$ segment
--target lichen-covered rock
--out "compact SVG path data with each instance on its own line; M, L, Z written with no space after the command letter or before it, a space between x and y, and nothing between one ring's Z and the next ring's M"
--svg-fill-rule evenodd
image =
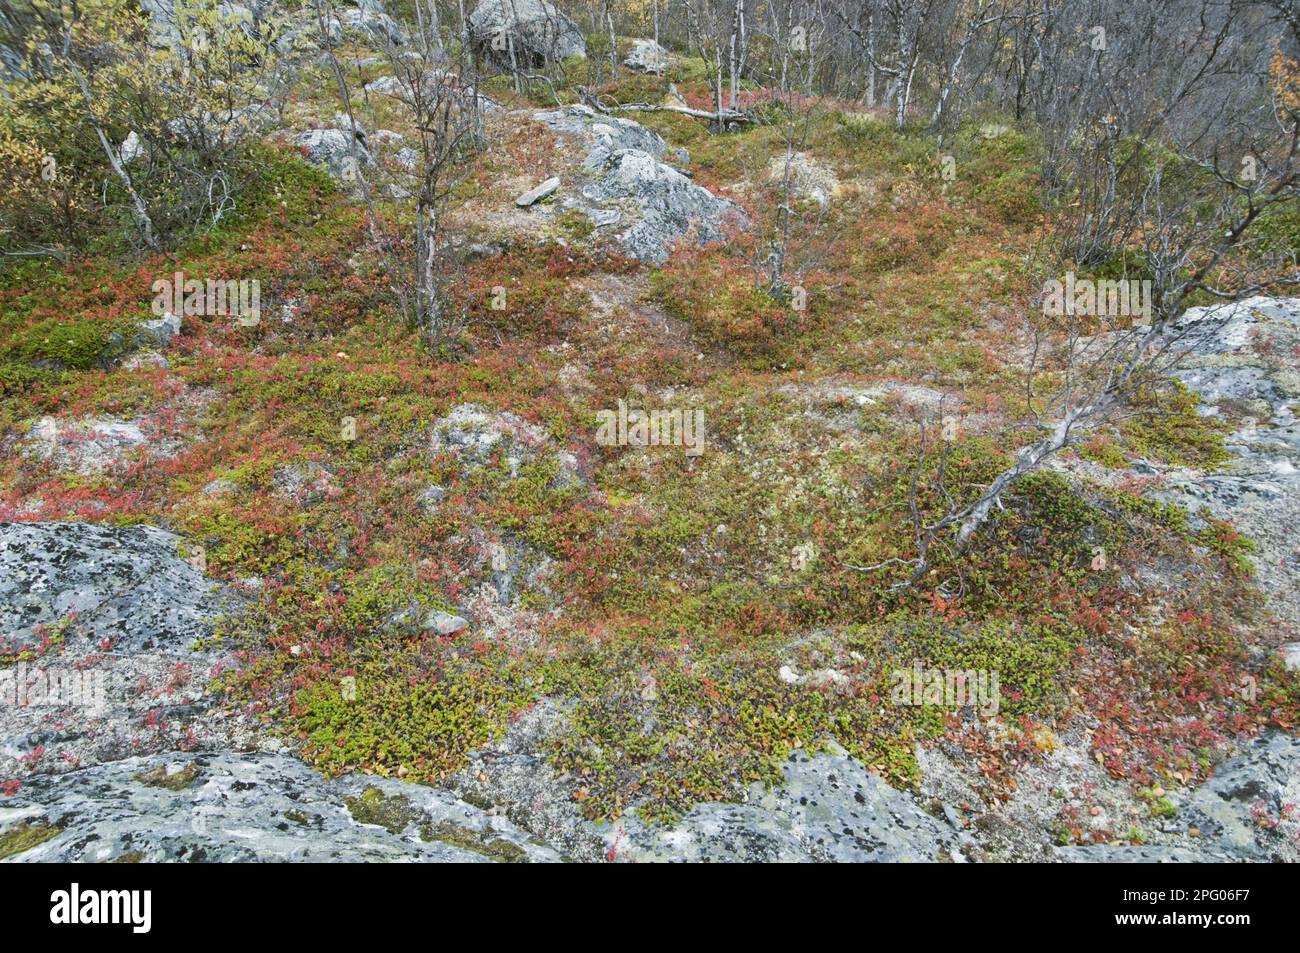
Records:
M626 67L638 72L661 74L670 66L670 55L662 46L651 39L636 39L630 52L623 62Z
M1213 777L1202 785L1187 792L1175 793L1169 797L1178 810L1178 824L1183 831L1195 826L1212 850L1220 849L1236 858L1255 860L1300 859L1300 820L1295 807L1300 804L1300 738L1275 732L1260 737L1247 744L1241 753L1216 767Z
M1056 849L1057 858L1068 863L1129 863L1142 864L1165 863L1203 863L1215 861L1224 862L1227 858L1209 857L1195 849L1155 845L1110 845L1098 847L1065 847Z
M486 465L495 453L500 451L511 478L517 476L522 467L534 462L543 454L555 454L558 460L558 481L562 486L582 482L576 458L572 454L554 447L552 438L539 428L509 412L494 412L476 404L460 404L435 423L430 438L430 447L433 454L451 453L456 459L462 472L466 473Z
M137 131L131 130L118 148L118 156L122 163L129 164L140 158L146 153Z
M608 151L598 146L588 157L583 168L590 178L582 190L583 198L598 206L622 202L631 203L635 211L633 224L616 235L617 239L629 256L655 264L664 263L675 243L688 238L700 244L722 241L727 220L742 221L742 216L737 206L697 185L680 172L638 150Z
M403 147L396 152L393 157L393 161L402 168L408 171L414 171L419 165L421 157L419 152L415 149L410 147Z
M398 97L403 96L404 86L401 80L391 75L384 75L366 84L364 88L368 93Z
M0 43L0 76L6 75L14 79L27 79L26 65L23 57L13 47ZM4 26L6 21L0 20L0 26Z
M83 476L96 476L106 474L143 458L145 454L164 459L173 456L179 444L173 439L147 433L140 420L87 419L70 421L48 416L39 419L32 424L23 442L24 452L29 456L47 463L56 471L76 473Z
M792 195L799 200L813 202L825 209L841 193L841 185L834 173L812 157L804 153L796 152L790 155L787 168L787 156L783 154L773 157L768 166L768 178L779 187L784 184L788 175Z
M1277 862L1296 862L1300 857L1300 819L1294 806L1300 803L1300 738L1272 732L1248 744L1240 754L1216 767L1213 778L1198 787L1167 795L1177 811L1167 830L1182 843L1126 847L1096 846L1061 848L1056 851L1060 859L1075 862Z
M58 771L182 745L198 748L250 743L257 728L218 706L210 684L215 670L230 661L222 650L204 646L220 613L237 611L237 602L180 554L181 541L170 533L148 526L118 527L79 523L2 523L0 535L0 649L9 664L0 667L0 782L33 771Z
M134 758L63 774L30 778L15 795L0 802L0 852L8 842L21 849L7 857L12 862L202 862L269 861L556 862L563 858L501 817L492 816L441 791L388 779L353 776L329 781L287 754L189 754L175 752L144 758Z
M648 153L656 158L662 158L668 150L667 143L660 135L629 119L604 115L583 104L574 104L557 109L534 112L532 118L557 132L582 138L592 146L604 146L606 151L633 149ZM681 161L689 161L689 158L674 154Z
M165 0L139 0L140 9L148 16L151 35L157 40L170 42L179 39L180 33L180 25L176 22L175 5Z
M698 805L677 823L667 827L650 825L629 816L605 836L613 858L626 861L753 862L843 861L852 862L963 862L969 860L975 841L945 820L927 815L910 795L893 789L843 750L836 748L813 756L795 752L785 767L785 783L770 790L754 784L746 801L738 804L710 803Z
M334 473L323 465L315 461L309 461L304 465L288 465L278 468L272 476L272 489L276 494L301 506L311 506L336 492L333 480Z
M178 316L169 312L159 318L145 321L141 323L138 329L135 342L138 347L149 347L161 349L168 347L181 330L183 320Z
M343 128L321 128L306 131L293 138L294 144L304 151L309 161L325 167L331 176L346 184L354 183L359 176L361 167L374 164L366 145L364 133L358 129L354 135Z
M171 0L139 0L139 8L148 15L151 37L156 45L170 45L181 41L181 27L187 25L192 28L215 27L219 31L238 30L248 37L270 39L284 29L284 13L272 0L247 0L240 2L221 0L212 12L216 20L205 23L200 19L200 8L179 9Z
M425 627L441 635L445 636L457 633L468 627L468 620L460 616L439 610L434 610L425 618Z
M405 29L382 9L373 4L369 4L364 8L338 10L337 15L345 31L355 32L365 39L381 48L388 46L400 47L405 45L408 39Z
M299 53L312 53L319 50L323 40L327 39L330 45L338 45L343 39L343 25L337 16L330 16L322 22L311 8L289 17L285 25L273 42L274 49L284 57Z
M409 635L430 632L443 636L453 635L466 629L470 624L464 617L435 608L427 609L416 600L411 600L403 607L392 613L386 620L386 625L389 629Z
M676 242L689 237L702 244L722 240L725 226L730 220L742 224L745 216L735 204L697 185L678 169L659 160L671 152L662 137L630 120L606 116L580 104L533 114L534 119L563 134L576 137L591 146L584 161L577 194L561 194L560 206L579 210L598 228L623 226L615 235L626 255L658 265L665 261ZM684 151L672 155L680 162L690 161Z
M585 37L571 19L546 0L480 0L468 18L471 40L478 56L489 60L504 68L511 67L511 50L518 67L536 67L551 62L560 62L572 56L585 57Z
M520 207L528 207L550 196L559 188L561 179L557 176L547 179L522 194L515 199L515 204Z
M180 555L181 541L175 535L151 526L120 527L82 523L0 523L0 632L4 632L12 651L39 644L38 627L56 625L71 612L76 614L77 628L90 643L110 642L117 650L139 650L162 646L185 648L209 633L209 619L219 610L213 584Z
M1296 547L1296 527L1300 522L1300 366L1300 299L1257 298L1188 310L1169 330L1177 349L1185 354L1175 375L1201 398L1200 413L1233 419L1238 426L1226 440L1233 462L1214 473L1171 474L1157 494L1186 506L1194 514L1202 510L1228 521L1256 543L1256 582L1268 596L1271 610L1293 625L1300 625L1300 553Z
M205 111L200 114L189 116L180 116L167 122L167 128L171 134L188 143L220 143L233 144L262 134L272 129L276 118L274 111L259 102L234 109L215 112Z

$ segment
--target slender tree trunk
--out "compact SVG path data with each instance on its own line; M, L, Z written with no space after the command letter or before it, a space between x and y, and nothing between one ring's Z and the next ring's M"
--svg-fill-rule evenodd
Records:
M87 115L112 169L131 199L134 217L142 239L148 248L154 251L159 251L160 247L154 233L154 227L145 202L135 188L128 172L119 155L110 142L93 110L92 99L88 83L79 68L69 62L70 69L86 104Z
M930 126L935 126L941 117L948 98L956 82L966 50L969 38L961 46L949 72L947 79L936 102L930 121Z
M606 0L605 9L605 16L610 48L611 80L617 80L619 71L618 54L615 29L610 0Z
M873 109L876 105L877 99L876 95L877 71L875 63L876 47L876 25L874 5L868 14L867 29L867 44L868 54L867 77L867 106Z
M729 41L728 69L730 90L729 99L729 105L732 110L736 108L738 93L738 51L737 47L740 10L743 0L737 0L733 9L733 16Z

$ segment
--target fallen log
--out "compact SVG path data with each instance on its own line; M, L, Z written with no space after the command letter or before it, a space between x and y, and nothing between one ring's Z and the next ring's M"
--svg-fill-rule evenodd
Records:
M659 104L640 102L607 106L592 96L589 100L593 108L607 115L616 112L672 112L711 121L715 123L749 123L755 121L748 114L734 110L724 110L716 112L669 104Z

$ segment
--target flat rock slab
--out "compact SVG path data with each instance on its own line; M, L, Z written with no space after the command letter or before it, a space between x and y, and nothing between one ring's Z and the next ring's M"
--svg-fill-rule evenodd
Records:
M115 762L61 775L32 777L15 796L0 800L0 858L15 862L248 862L398 861L419 862L558 862L562 857L504 819L466 804L446 792L389 779L351 776L330 781L287 754L237 754L193 755L170 753Z
M43 631L58 626L74 612L76 637L115 651L142 651L160 648L186 649L209 632L209 621L220 609L215 584L181 556L179 537L149 525L122 527L76 522L43 522L39 523L0 523L0 632L5 640L0 646L5 652L18 652L41 644Z
M55 472L74 473L84 476L115 476L137 464L174 458L184 445L182 440L164 430L158 416L129 420L110 418L88 418L66 419L45 415L32 423L22 441L21 450L29 460L38 461Z
M1200 414L1235 418L1239 428L1225 440L1234 460L1215 473L1171 474L1168 486L1158 494L1186 506L1193 515L1203 510L1230 522L1256 543L1256 581L1269 600L1269 608L1285 622L1300 626L1300 553L1295 542L1300 513L1300 381L1300 299L1259 297L1189 310L1175 324L1171 332L1180 336L1176 347L1186 353L1175 376L1201 397Z
M755 784L745 804L706 803L698 805L673 827L653 827L631 818L606 838L616 859L629 861L756 862L843 861L854 862L962 862L972 841L945 821L925 813L911 796L892 788L841 749L811 756L796 752L786 766L784 785L768 791Z
M559 187L561 181L559 177L551 177L521 195L515 200L515 204L520 207L528 207L554 194Z
M0 646L8 661L0 666L0 783L24 781L34 772L67 771L125 757L176 748L202 749L254 746L260 733L256 720L242 711L225 711L212 687L214 673L234 662L225 650L202 645L212 634L213 621L222 611L236 611L238 602L179 555L180 539L152 526L121 527L58 522L0 524Z

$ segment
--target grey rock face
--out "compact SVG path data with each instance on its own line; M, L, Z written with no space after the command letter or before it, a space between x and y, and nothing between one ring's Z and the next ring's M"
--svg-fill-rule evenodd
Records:
M222 611L237 611L237 603L178 554L179 538L153 527L116 527L79 523L0 524L0 631L7 633L0 650L12 660L0 668L0 780L26 776L32 771L60 771L180 746L199 748L253 744L257 726L240 715L224 713L210 690L214 669L231 661L221 650L196 646L213 635L212 622Z
M417 500L422 509L428 512L432 512L436 510L438 506L447 497L447 491L444 487L435 484L427 487L423 490Z
M812 756L796 752L787 764L785 785L768 791L755 784L744 804L699 804L673 827L652 827L632 818L608 834L607 841L617 859L631 861L764 862L831 861L868 862L964 862L973 841L946 822L923 812L910 795L894 790L841 749Z
M1300 739L1274 732L1254 740L1242 753L1218 766L1211 780L1194 789L1168 795L1178 810L1171 832L1182 834L1186 846L1110 847L1106 846L1061 848L1057 852L1061 859L1077 862L1294 861L1297 854L1296 839L1300 832L1300 817L1295 816L1295 805L1300 804ZM1194 827L1199 835L1194 838L1187 833Z
M792 196L800 200L814 202L823 209L829 206L833 198L840 194L841 186L833 171L806 153L796 152L789 155L787 168L787 156L783 153L774 157L769 164L768 177L771 181L784 184L788 179Z
M125 420L109 418L90 418L70 420L47 416L33 422L22 444L23 453L47 463L53 470L95 476L111 473L140 459L142 455L164 459L173 457L180 444L177 440L146 431L139 420Z
M481 0L469 16L471 40L478 55L504 68L511 66L511 48L517 65L531 67L564 60L572 56L586 56L585 37L572 20L546 0Z
M412 172L419 166L420 160L420 154L416 149L409 147L403 147L396 152L393 157L393 161L402 168Z
M141 322L132 329L116 330L110 334L97 362L101 368L112 369L130 362L141 351L161 351L168 347L182 329L182 318L167 311L161 317Z
M378 78L364 86L365 90L373 94L401 96L404 88L402 82L395 76L387 75Z
M144 322L139 326L136 340L137 346L163 349L170 345L175 336L180 333L182 321L179 316L168 313L162 317Z
M212 497L221 497L230 495L239 491L239 484L233 480L225 478L219 478L211 481L205 485L202 492L205 496Z
M502 111L501 107L480 92L475 92L469 85L462 85L458 75L440 66L432 69L426 69L418 75L393 76L389 75L378 77L364 87L368 93L394 98L413 108L418 105L421 98L426 104L446 98L452 100L459 109L471 109L476 105L484 113ZM335 122L341 127L347 128L346 122Z
M504 455L504 461L512 477L518 474L520 468L537 460L541 454L552 453L558 456L560 484L565 485L581 482L576 459L572 454L555 448L549 435L516 415L505 412L494 412L476 404L461 404L435 423L430 440L431 450L435 455L448 452L454 455L463 474L486 465L499 448Z
M23 56L11 46L0 44L0 76L6 75L15 79L26 79L28 76ZM0 28L6 28L12 32L12 27L0 12Z
M666 260L674 243L690 235L700 244L721 240L726 221L744 222L739 207L693 183L687 175L660 160L670 149L660 136L627 119L605 116L579 104L561 109L534 113L534 119L563 134L578 136L592 144L582 167L585 178L579 196L564 199L568 206L580 209L597 228L631 222L616 236L627 255L657 264ZM689 162L689 157L679 153L673 158Z
M330 44L336 45L343 40L343 25L336 16L330 16L324 23L324 36L322 36L322 26L313 10L304 10L289 21L275 40L273 45L276 51L282 55L289 55L297 53L309 53L319 49L321 41L327 38Z
M1300 831L1300 817L1295 816L1295 805L1300 805L1300 739L1275 732L1258 738L1239 755L1219 766L1210 780L1196 789L1170 798L1179 809L1178 821L1181 829L1196 827L1212 852L1220 850L1233 858L1263 861L1283 858L1295 860L1295 837ZM1291 855L1282 855L1278 851L1284 843L1290 843Z
M626 149L640 150L661 159L668 149L666 142L656 133L629 119L604 115L584 105L576 104L557 109L535 112L531 118L557 132L582 138L592 145L603 145L607 150Z
M223 143L232 144L263 133L272 128L274 117L272 111L262 104L252 104L234 110L204 113L200 115L178 117L168 122L168 129L171 134L188 143Z
M693 183L690 179L646 153L634 150L607 151L598 146L588 157L583 168L592 178L583 189L584 199L601 204L623 201L634 203L640 219L616 237L631 257L657 264L666 260L674 244L688 236L701 245L724 238L723 226L729 218L739 218L740 212L734 204Z
M355 135L342 128L310 129L298 135L292 142L305 152L309 161L325 167L331 176L346 184L355 182L360 172L360 166L374 164L366 147L364 134L358 130ZM353 150L354 143L356 152L354 157Z
M239 30L249 37L264 36L271 32L269 21L276 18L277 12L269 0L249 0L241 3L223 0L216 6L217 26L219 30ZM170 0L139 0L140 9L148 15L150 22L150 30L156 44L163 45L179 42L180 36L180 27L175 6ZM197 18L193 12L182 11L182 17L187 15L191 24L197 23Z
M44 696L28 706L0 703L0 780L16 779L0 803L0 848L9 835L42 832L45 839L9 859L13 862L373 860L377 861L548 862L562 858L511 824L464 803L447 793L390 780L359 777L328 781L285 753L232 754L257 738L231 731L197 683L172 691L192 667L204 683L216 653L193 649L190 643L211 633L210 621L226 604L196 569L176 555L177 538L151 527L116 528L79 524L0 524L0 625L23 636L11 649L39 643L39 624L76 612L76 619L45 654L0 687L29 684L36 665L91 671L111 669L102 710L50 705ZM11 675L23 662L0 670ZM447 614L442 629L458 620Z
M1063 861L1073 863L1131 863L1140 864L1163 863L1203 863L1217 859L1207 857L1193 849L1152 845L1127 845L1111 847L1068 847L1055 849L1056 856Z
M623 62L626 67L638 72L661 74L667 69L670 63L669 52L652 39L636 39L633 43L633 48Z
M217 10L220 24L225 29L237 29L249 36L255 36L257 32L256 24L257 16L252 7L239 3L230 2L230 0L223 0L218 6Z
M355 32L382 48L389 45L397 47L404 46L408 39L405 29L381 9L376 9L376 4L368 4L363 8L338 10L338 16L345 30Z
M57 625L68 613L76 613L77 629L90 644L108 640L117 651L139 651L160 647L185 649L209 632L208 621L220 608L211 582L180 556L178 537L150 526L119 527L58 522L54 523L0 523L0 630L7 634L9 652L39 645L38 627Z
M1173 474L1161 495L1187 506L1193 514L1203 510L1228 521L1257 543L1256 578L1275 613L1293 624L1300 624L1300 555L1296 550L1296 526L1300 524L1300 420L1295 411L1300 399L1300 299L1257 298L1188 311L1170 330L1178 338L1177 349L1188 352L1176 376L1202 397L1201 414L1233 416L1240 426L1226 441L1235 459L1219 473L1189 475Z
M131 131L118 148L118 154L121 161L125 164L130 164L143 156L145 151L137 132Z
M11 859L15 862L102 862L115 860L209 862L260 861L556 862L563 858L502 818L490 816L446 793L389 779L354 777L328 781L292 757L276 754L232 754L194 755L172 753L144 758L135 758L60 775L35 777L0 805L0 837L23 827L45 829L53 836Z
M423 605L416 599L411 599L406 604L389 615L384 624L389 630L407 635L416 635L431 632L441 636L449 636L461 632L470 626L470 622L462 616L436 608L431 609Z
M272 476L272 489L279 495L301 506L308 506L319 502L334 491L333 474L327 467L314 461L308 461L304 466L290 465L278 468Z
M441 635L451 635L461 631L468 627L469 623L465 618L439 610L434 610L425 620L425 627Z
M179 36L178 27L175 21L174 6L165 0L139 0L139 6L149 17L151 31L155 37L170 40Z

